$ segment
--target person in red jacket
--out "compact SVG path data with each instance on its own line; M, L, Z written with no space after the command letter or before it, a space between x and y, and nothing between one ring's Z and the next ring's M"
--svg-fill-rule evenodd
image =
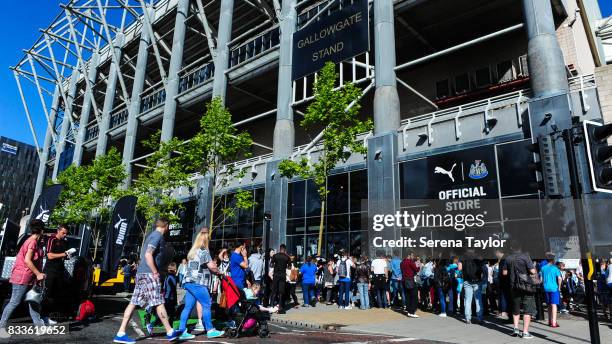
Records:
M400 267L402 273L403 279L405 286L407 302L406 310L408 316L414 318L419 318L416 314L417 305L418 301L418 291L417 286L415 282L415 275L419 272L419 268L415 263L414 257L413 253L409 253L403 261L401 262Z

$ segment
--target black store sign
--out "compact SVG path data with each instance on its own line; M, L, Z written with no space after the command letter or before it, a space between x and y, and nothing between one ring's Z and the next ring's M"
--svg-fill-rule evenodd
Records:
M328 60L337 63L348 59L367 51L369 47L369 39L368 0L356 0L353 4L347 5L341 9L310 24L303 29L294 33L293 37L292 76L293 80L309 75L321 69Z

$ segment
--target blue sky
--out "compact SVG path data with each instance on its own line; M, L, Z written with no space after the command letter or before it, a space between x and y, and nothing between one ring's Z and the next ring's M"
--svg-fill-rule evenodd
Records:
M58 5L61 1L51 0L2 0L3 9L0 13L0 28L3 33L3 47L0 56L0 136L4 136L31 144L34 143L12 73L8 68L16 64L23 54L22 50L30 47L39 35L38 29L47 26L60 10ZM45 118L36 93L26 80L22 80L22 84L26 90L26 97L29 101L29 108L32 115L39 143L43 144L45 129ZM603 16L612 15L612 0L599 0Z

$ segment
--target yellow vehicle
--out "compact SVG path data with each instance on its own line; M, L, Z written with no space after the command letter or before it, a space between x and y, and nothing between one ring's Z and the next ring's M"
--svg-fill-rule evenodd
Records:
M101 281L100 277L101 275L101 269L95 266L93 276L93 286L97 288L110 288L118 290L123 290L124 276L122 269L118 267L117 271L116 276ZM130 283L133 284L135 279L132 277Z

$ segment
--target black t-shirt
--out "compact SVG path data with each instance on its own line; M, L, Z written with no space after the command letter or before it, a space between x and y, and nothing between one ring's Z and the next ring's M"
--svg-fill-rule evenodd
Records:
M530 270L535 268L531 259L528 254L522 253L514 253L506 257L506 268L508 271L510 285L513 286L518 274L528 274Z
M58 239L54 236L49 238L46 246L47 248L47 253L53 253L57 254L60 253L64 253L68 248L67 241ZM64 272L64 258L49 259L47 258L45 267L45 271L49 272Z
M271 264L274 269L274 277L282 277L286 276L286 270L287 270L290 263L290 257L285 253L280 252L275 254L272 258Z

